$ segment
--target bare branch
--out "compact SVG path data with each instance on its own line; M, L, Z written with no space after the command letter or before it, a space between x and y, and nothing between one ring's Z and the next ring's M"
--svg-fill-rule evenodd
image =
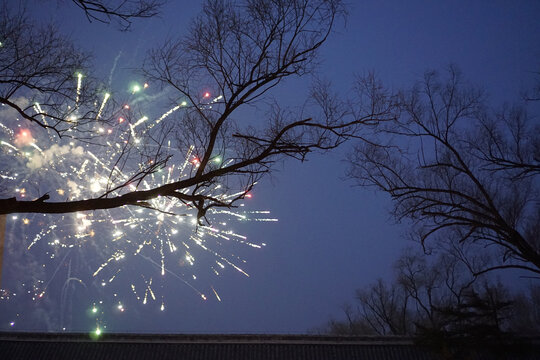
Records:
M82 137L90 137L92 125L103 123L107 120L100 118L93 104L103 98L103 94L88 75L83 75L89 66L90 56L77 49L68 38L61 35L53 25L43 26L35 26L27 16L24 10L13 11L3 2L0 18L0 37L1 41L0 62L0 104L13 110L17 117L23 118L45 129L53 130L61 137L72 131ZM80 80L83 76L85 81L82 86Z
M74 4L84 11L87 18L90 22L95 21L108 24L115 21L122 30L129 30L134 19L141 18L150 18L158 15L165 1L159 0L116 0L112 1L94 0L71 0Z
M276 162L288 157L303 161L311 152L329 150L356 136L359 128L396 117L387 94L374 84L369 90L371 95L378 95L360 111L354 111L330 91L330 85L320 80L313 87L309 100L301 110L284 108L269 98L286 79L315 73L319 48L327 41L337 20L344 12L341 0L258 0L242 3L212 0L206 2L200 16L195 19L187 37L169 41L150 53L143 72L147 78L170 90L174 110L166 120L154 122L146 128L140 123L127 119L132 131L123 133L112 166L107 169L108 181L105 191L90 198L72 198L61 201L38 201L10 198L0 200L0 213L23 212L58 213L105 209L129 205L148 207L151 200L160 197L173 198L196 209L200 225L208 210L217 207L232 207L247 194L261 177L270 171ZM185 176L170 179L159 185L139 186L173 160L169 151L172 147L181 154L188 154L193 162ZM218 182L224 186L224 196L209 195ZM85 2L85 6L95 6L98 10L104 5L100 2ZM134 162L137 155L141 158L139 162Z

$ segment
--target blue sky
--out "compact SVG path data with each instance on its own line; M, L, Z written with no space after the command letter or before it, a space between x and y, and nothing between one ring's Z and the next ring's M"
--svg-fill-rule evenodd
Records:
M106 315L109 330L118 332L287 333L303 332L322 324L331 316L340 316L340 306L354 297L354 290L391 273L392 263L404 246L411 245L401 238L407 226L394 223L389 214L390 199L372 190L353 187L351 182L343 179L346 171L345 157L351 146L347 144L330 154L316 154L304 163L289 161L278 165L273 175L258 184L246 206L254 210L269 209L273 217L280 218L278 223L251 223L235 226L235 230L268 245L260 250L249 249L242 252L249 278L233 271L225 272L220 278L212 280L212 286L220 291L221 303L214 298L204 301L191 290L172 277L167 278L165 285L166 311L161 312L157 303L144 306L136 303L124 313ZM520 92L529 88L534 80L533 72L540 70L540 3L533 1L510 2L506 1L351 1L346 25L339 24L321 53L320 76L331 80L336 89L345 97L352 86L352 75L374 71L390 88L408 87L428 69L442 69L450 63L459 66L469 81L485 88L495 104L516 100ZM116 57L120 55L112 83L120 89L130 79L129 70L139 66L146 51L166 38L185 34L190 18L199 11L198 2L169 0L160 19L135 21L131 32L121 32L112 27L97 23L89 24L81 13L68 2L36 3L31 12L45 19L50 17L83 48L94 53L96 72L104 78L108 77ZM285 84L281 91L289 96L289 101L301 103L307 93L304 81ZM73 330L86 331L93 325L86 315L73 314L81 319ZM0 302L0 330L14 317L2 311ZM59 306L53 293L48 306ZM131 296L127 287L124 296ZM4 283L16 279L4 279Z

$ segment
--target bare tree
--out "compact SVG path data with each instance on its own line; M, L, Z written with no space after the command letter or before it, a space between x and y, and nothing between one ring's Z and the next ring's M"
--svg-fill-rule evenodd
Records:
M515 299L510 320L509 318L511 328L518 333L527 334L540 334L540 286L533 281L528 287L528 291L518 295Z
M146 162L154 165L150 168L137 169L130 175L107 185L108 191L95 198L73 201L49 202L47 197L28 202L14 198L0 200L0 213L24 212L59 213L111 208L129 205L149 207L149 200L163 196L177 199L196 208L200 220L212 207L230 207L247 193L259 178L270 171L274 163L286 157L302 160L312 151L332 149L351 137L360 124L386 119L391 113L392 108L378 100L359 116L352 116L321 81L313 88L311 105L299 110L281 108L268 94L287 78L312 74L315 70L318 50L328 38L343 7L340 0L256 0L243 3L216 1L208 1L204 6L202 14L193 21L188 38L167 41L164 45L151 52L143 72L150 80L160 82L163 86L176 92L172 98L174 110L183 108L170 116L173 125L152 123L143 130L144 140L154 140L157 147L169 140L184 153L190 152L197 157L197 165L190 175L150 189L133 189L143 177L159 169L167 159L166 153ZM225 199L209 195L209 190L218 182L227 188L241 191L236 196ZM306 109L310 109L312 114L305 114ZM135 141L134 136L127 143Z
M468 271L462 262L456 257L444 252L433 258L420 254L406 252L395 263L395 279L390 283L380 280L365 288L356 291L356 308L349 306L345 308L346 321L332 320L326 327L326 332L347 334L407 335L429 337L480 337L491 336L514 330L512 313L515 309L511 306L513 298L500 283L487 280L478 281Z
M426 73L424 80L409 91L401 93L396 104L402 114L394 119L376 124L371 134L365 135L362 142L357 145L349 159L351 166L349 174L360 185L374 186L390 195L394 203L393 213L397 219L408 218L414 222L412 236L426 246L429 237L443 243L452 242L466 246L475 246L477 253L493 254L496 248L495 263L490 266L479 267L473 261L468 264L475 275L492 269L519 268L540 273L540 200L538 187L540 135L539 127L533 123L525 105L510 107L497 111L490 107L482 91L466 84L456 67L450 67L444 80L435 72Z
M409 294L400 286L389 286L380 279L367 289L357 290L356 297L360 305L360 323L368 323L368 328L373 329L376 334L381 335L406 335L411 333L413 324L408 304L410 300Z

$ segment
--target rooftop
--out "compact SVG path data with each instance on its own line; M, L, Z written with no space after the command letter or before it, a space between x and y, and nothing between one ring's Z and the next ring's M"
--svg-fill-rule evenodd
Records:
M411 337L393 337L290 335L229 335L117 334L103 334L97 338L88 334L44 333L0 333L0 359L128 359L132 360L153 358L160 359L215 359L219 360L266 359L306 359L315 360L338 359L386 359L421 360L447 358L439 351L416 344ZM505 346L506 352L497 351L497 355L505 354L503 359L537 359L540 352L540 341L536 339L521 339L518 353L515 347ZM493 351L476 349L467 353L473 359L491 359L494 355ZM457 349L459 354L463 354L462 350Z

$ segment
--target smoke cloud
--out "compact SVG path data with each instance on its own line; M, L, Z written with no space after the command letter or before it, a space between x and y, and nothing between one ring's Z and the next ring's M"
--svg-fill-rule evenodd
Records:
M42 167L51 164L58 157L65 156L66 154L70 154L74 156L79 156L83 155L84 150L81 146L73 147L69 145L65 145L61 146L54 144L50 148L45 150L41 153L37 152L35 153L27 164L27 167L33 170L38 169Z

